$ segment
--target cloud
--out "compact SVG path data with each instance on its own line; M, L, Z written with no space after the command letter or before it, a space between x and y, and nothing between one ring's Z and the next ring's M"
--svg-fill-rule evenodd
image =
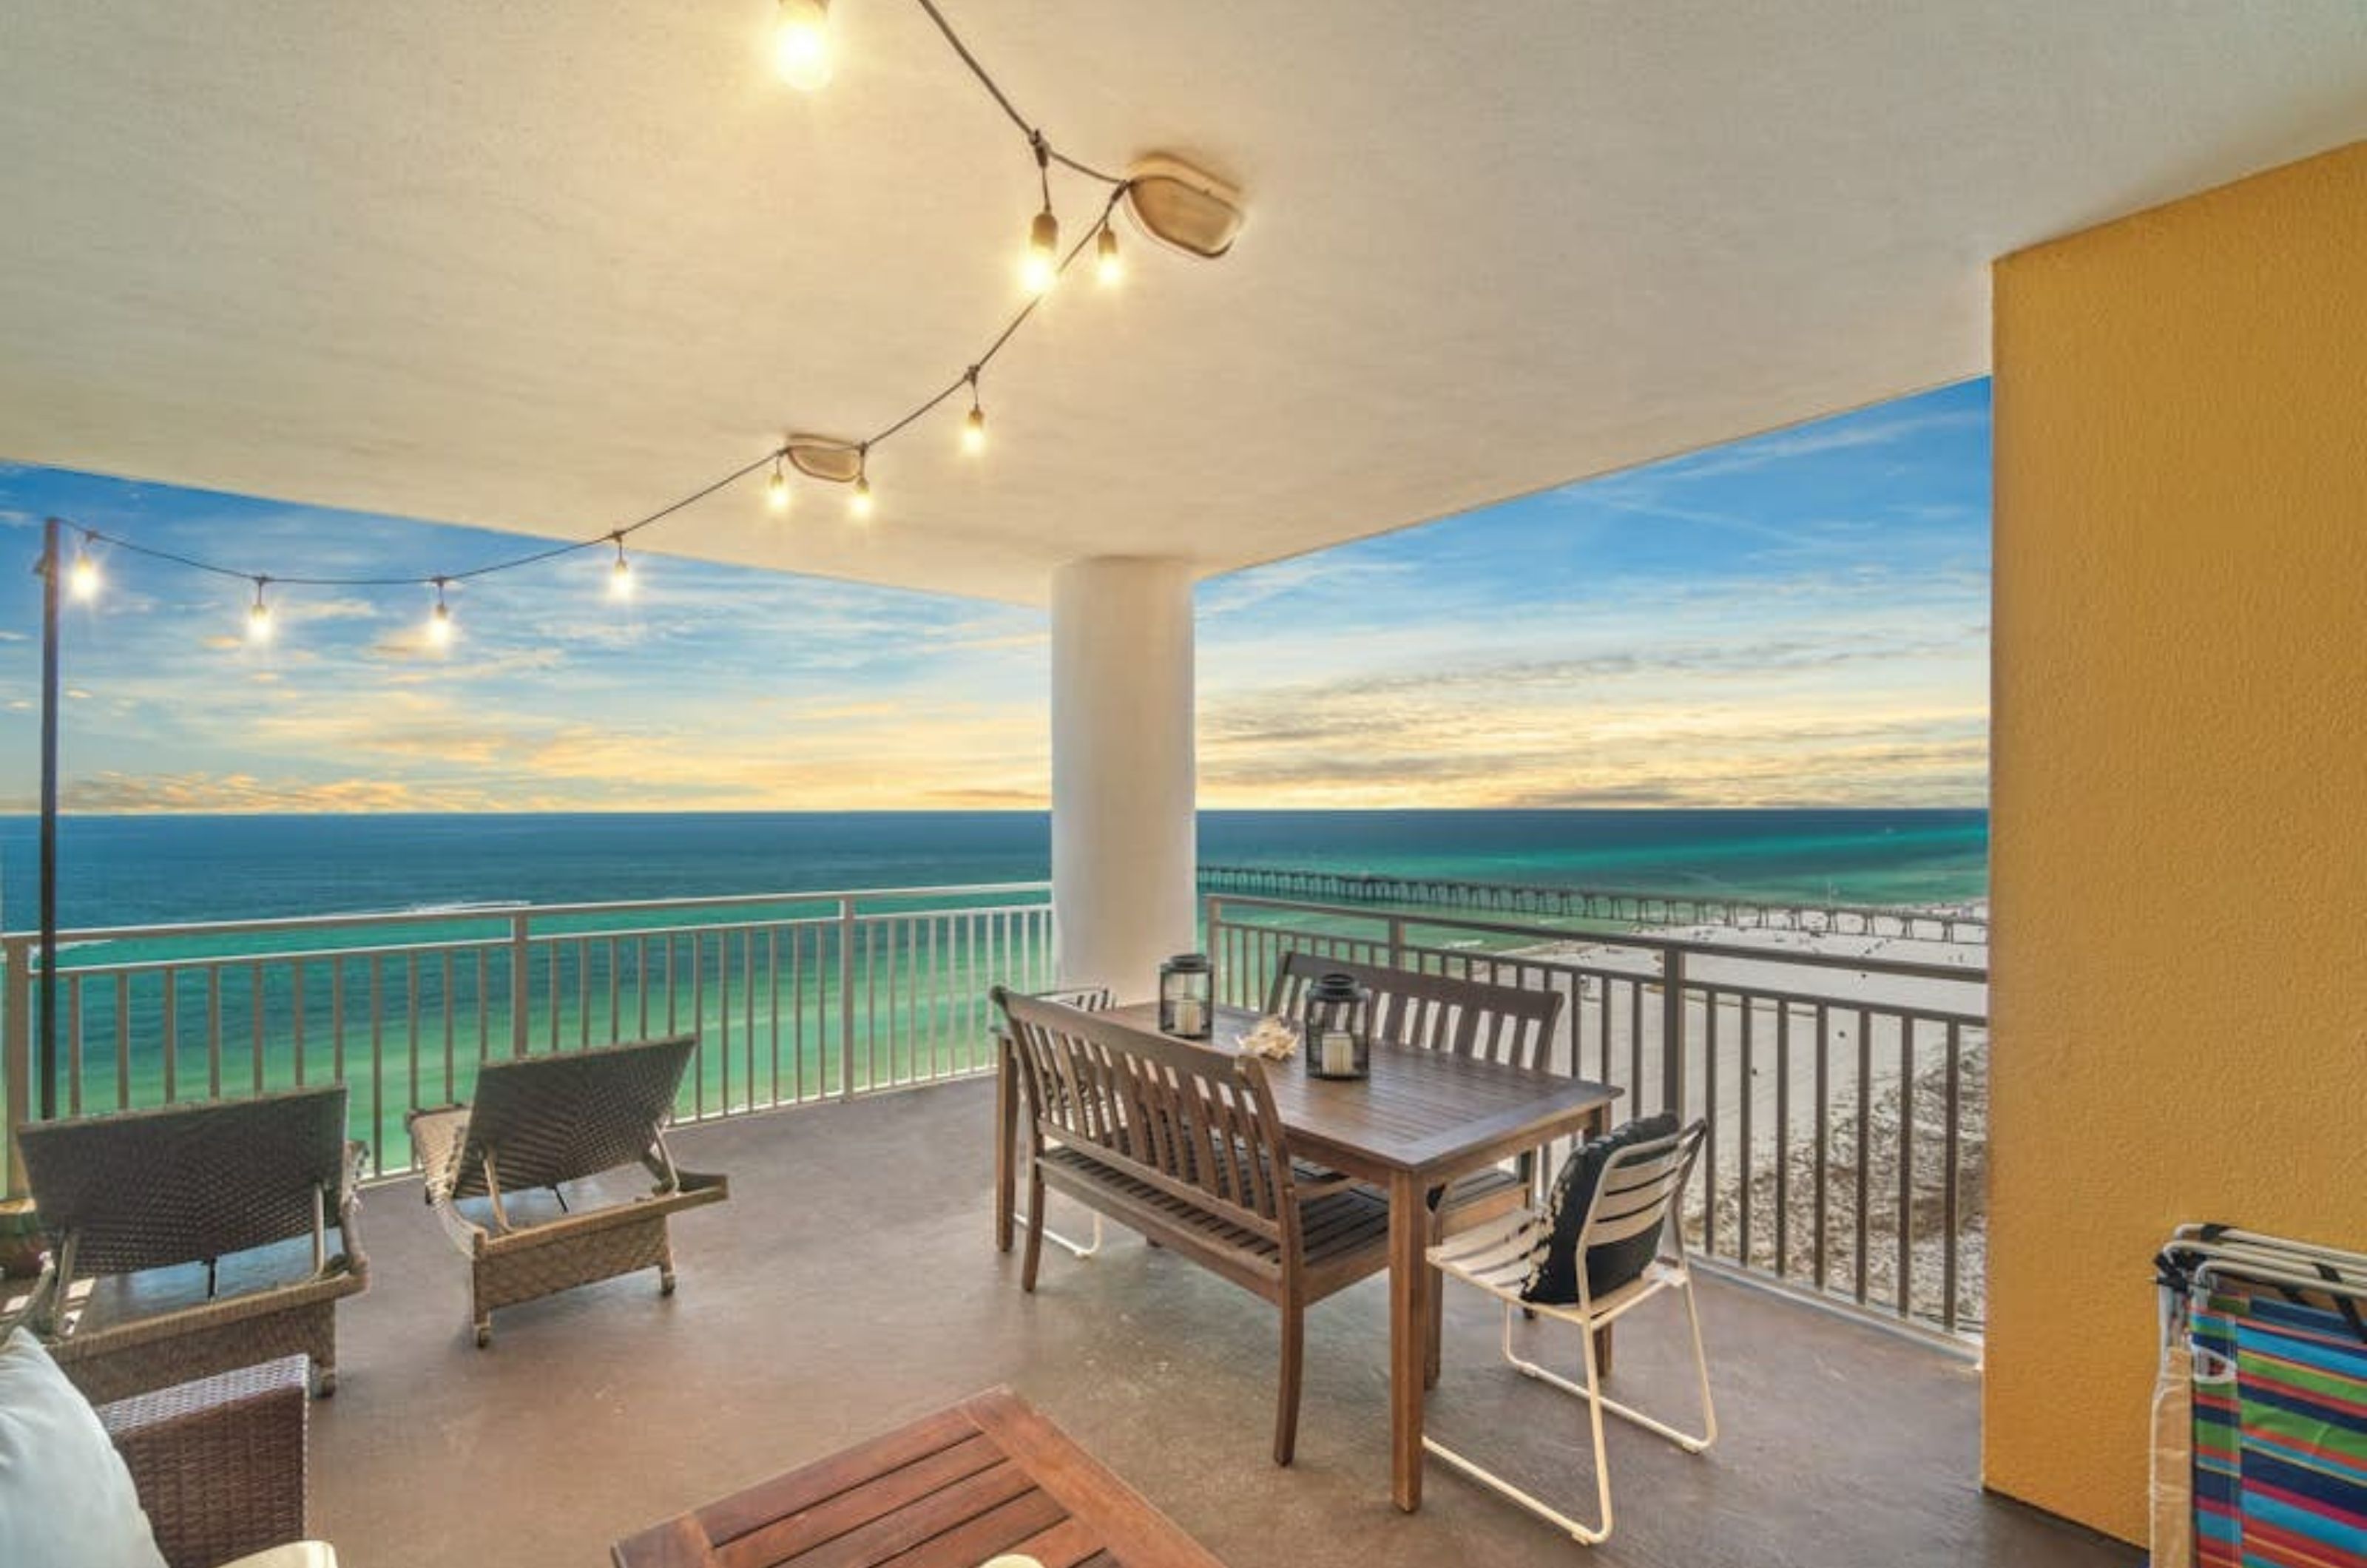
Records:
M201 772L139 775L105 772L66 781L60 789L62 807L75 813L173 813L214 814L488 811L515 808L514 802L482 790L373 778L350 777L328 780L266 779L242 773L216 774ZM28 800L6 803L11 810L31 810L35 805Z

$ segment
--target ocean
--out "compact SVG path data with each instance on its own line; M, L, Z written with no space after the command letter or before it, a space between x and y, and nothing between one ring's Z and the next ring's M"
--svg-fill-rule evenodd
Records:
M1050 985L1052 954L1042 896L866 901L861 927L840 927L830 906L764 900L764 895L1040 881L1048 874L1049 821L1042 812L294 817L87 817L61 824L61 925L67 931L329 915L416 914L394 928L366 925L205 936L72 941L61 956L63 1105L125 1108L343 1077L352 1086L351 1125L384 1170L403 1168L405 1109L468 1098L479 1061L510 1049L513 1028L534 1052L687 1030L703 1041L680 1098L684 1115L907 1082L979 1067L988 1048L988 984ZM1203 862L1679 893L1891 904L1958 903L1985 896L1986 818L1978 811L1207 812L1200 821ZM530 952L513 951L508 907L746 896L736 908L540 918ZM10 931L35 921L35 823L0 819L0 888ZM916 907L962 912L906 919Z
M1049 875L1049 822L1043 812L77 817L61 822L60 920L66 929L535 903L572 903L1042 880ZM1203 863L1285 866L1599 888L1874 904L1957 903L1987 896L1987 815L1980 810L1214 811L1199 818ZM0 818L0 919L13 931L34 924L37 889L36 822L27 817Z

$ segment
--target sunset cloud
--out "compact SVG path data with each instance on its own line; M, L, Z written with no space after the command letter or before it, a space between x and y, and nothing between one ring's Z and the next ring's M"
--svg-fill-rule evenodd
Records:
M1208 807L1588 806L1982 805L1987 795L1988 389L1976 383L1204 582L1198 591L1200 797ZM1048 619L1037 610L702 564L637 553L641 592L621 608L601 598L598 558L469 581L450 592L459 635L447 649L429 644L425 589L272 589L278 637L250 644L240 588L127 556L108 563L108 592L67 615L66 806L75 812L452 811L575 809L1041 809L1048 800ZM298 576L421 577L511 552L516 541L478 532L0 465L0 523L57 514L165 548ZM33 795L35 626L20 595L0 634L0 805L25 810Z

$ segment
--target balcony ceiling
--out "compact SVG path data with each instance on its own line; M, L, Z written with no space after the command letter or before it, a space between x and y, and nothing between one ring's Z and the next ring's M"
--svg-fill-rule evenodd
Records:
M1131 249L1132 275L1114 299L1076 278L995 366L985 388L995 441L983 463L958 455L949 410L876 456L879 514L866 532L814 488L786 521L732 491L644 536L652 550L1031 601L1059 561L1084 554L1182 554L1212 572L1310 549L1986 370L1988 258L2367 134L2367 13L2353 0L2117 0L1794 5L1047 0L1025 6L946 0L971 44L1059 145L1109 165L1158 148L1184 152L1240 182L1251 215L1234 255L1212 265ZM1025 149L908 0L837 0L838 79L807 97L768 73L769 0L80 2L10 7L0 27L0 455L21 461L535 534L580 537L655 508L766 449L788 428L861 434L958 373L1016 301L1014 258L1036 198ZM1074 224L1090 194L1068 184L1060 205Z

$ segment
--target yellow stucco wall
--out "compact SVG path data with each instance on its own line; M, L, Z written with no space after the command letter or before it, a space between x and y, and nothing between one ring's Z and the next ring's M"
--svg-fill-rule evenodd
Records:
M2214 1219L2367 1250L2367 142L2354 145L2010 256L1996 264L1992 1147L1984 1480L1992 1488L2132 1540L2143 1537L2154 1328L2147 1258L2173 1224Z

